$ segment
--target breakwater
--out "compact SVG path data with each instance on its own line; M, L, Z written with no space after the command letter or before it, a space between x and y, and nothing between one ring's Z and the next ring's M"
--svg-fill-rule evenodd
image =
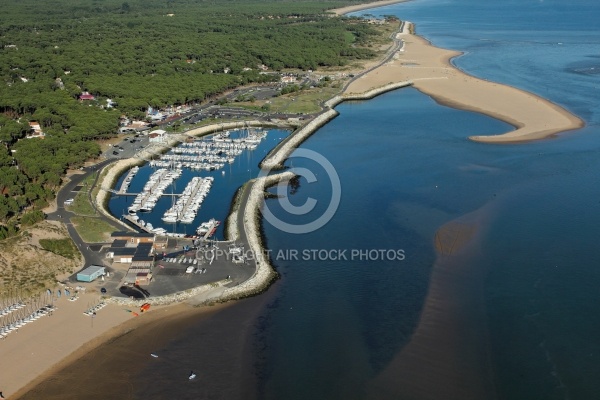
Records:
M375 97L385 93L391 91L401 88L414 85L412 81L404 81L398 82L390 83L380 87L372 89L362 93L346 93L341 96L341 100L332 106L335 106L343 101L356 100L369 100Z
M215 133L219 131L231 129L239 129L249 127L289 127L289 125L284 123L269 122L265 121L252 120L250 121L229 122L218 124L213 124L201 127L187 131L185 134L189 136L203 136Z
M224 290L220 299L225 300L236 299L249 296L263 291L278 276L271 264L263 245L260 231L261 221L260 211L264 201L265 189L281 182L285 182L295 177L294 173L288 171L279 174L262 177L250 181L242 190L240 194L240 204L236 207L235 218L228 221L228 240L244 240L244 235L251 252L254 256L256 264L255 272L248 280L236 286Z
M305 125L293 133L270 153L267 156L261 163L261 168L270 170L282 168L285 160L293 151L296 148L319 128L340 114L332 109L330 109L320 114Z
M162 296L155 296L144 299L133 299L122 297L106 297L104 301L123 306L127 306L138 307L146 303L153 305L168 305L178 303L198 297L202 297L199 304L207 303L211 302L212 297L208 294L215 289L222 287L230 281L228 279L215 282L195 287L191 289ZM218 293L213 294L218 295Z
M387 92L413 85L412 81L405 81L401 82L390 83L381 87L372 89L363 93L347 93L335 96L324 103L328 109L317 116L293 133L271 152L265 158L261 164L261 168L270 170L283 168L283 162L288 158L290 154L316 131L321 127L339 115L339 113L332 108L345 101L362 100L368 100Z

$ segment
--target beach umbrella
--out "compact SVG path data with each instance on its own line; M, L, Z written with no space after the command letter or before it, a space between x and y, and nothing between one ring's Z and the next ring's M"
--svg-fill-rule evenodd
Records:
M135 312L132 312L133 316L137 317L139 314Z
M140 308L140 311L143 312L148 311L150 308L150 304L148 303L143 304Z

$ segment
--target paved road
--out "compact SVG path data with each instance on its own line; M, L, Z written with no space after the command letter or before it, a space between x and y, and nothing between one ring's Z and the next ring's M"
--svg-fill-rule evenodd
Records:
M113 162L115 159L109 159L89 167L85 167L82 174L73 175L70 182L65 185L57 194L57 211L47 214L47 219L63 222L66 226L69 234L81 252L85 259L85 265L96 264L103 265L101 257L95 252L89 249L87 243L85 243L73 226L70 220L75 214L64 209L64 203L67 199L74 198L77 193L73 191L83 180L92 174L100 170L105 166ZM101 214L97 216L115 227L115 230L123 230L123 227Z

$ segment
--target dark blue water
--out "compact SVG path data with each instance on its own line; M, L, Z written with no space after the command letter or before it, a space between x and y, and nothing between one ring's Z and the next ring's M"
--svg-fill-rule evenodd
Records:
M287 234L266 222L265 233L283 278L276 301L262 314L255 339L259 398L326 399L369 398L369 386L409 342L419 322L435 260L434 235L442 225L471 212L483 213L488 224L481 232L481 254L464 260L484 272L485 327L489 333L486 343L496 397L504 399L591 399L600 396L600 317L596 307L600 302L599 250L596 244L600 225L600 141L598 121L600 35L598 3L590 1L511 1L499 2L422 0L365 11L377 15L393 14L416 23L417 31L437 45L466 52L453 63L473 75L527 89L564 106L584 119L587 127L552 140L518 145L494 146L469 142L466 137L475 132L500 133L511 127L484 116L445 108L412 89L404 89L367 102L342 104L337 108L341 115L323 128L301 147L321 152L332 164L341 180L341 203L331 222L317 231L303 235ZM298 157L288 161L288 166L312 168L319 179L314 184L302 179L291 199L298 206L311 197L318 201L314 212L299 216L290 215L273 199L266 204L277 217L298 224L309 221L325 209L332 194L326 172L312 162ZM317 250L404 249L405 260L368 258L335 259L310 255Z
M176 369L146 368L140 374L137 391L143 398L164 398L164 394L147 397L148 390L181 398L228 398L227 387L244 387L244 398L279 399L379 399L372 389L413 344L428 303L432 280L441 266L453 264L482 278L466 284L447 301L464 306L453 330L436 332L435 350L460 343L454 365L430 352L424 361L451 373L455 365L465 370L464 361L485 357L482 374L486 396L454 397L455 387L448 387L448 395L434 398L563 399L594 399L600 397L600 268L600 177L600 74L600 5L596 1L532 0L489 2L470 0L418 0L362 12L380 15L393 14L416 23L416 31L439 46L464 52L453 64L471 74L528 90L556 102L586 120L586 127L551 140L515 145L489 145L467 141L471 134L498 134L513 128L489 117L444 107L413 89L402 89L365 102L343 103L336 108L341 114L301 145L326 157L340 179L340 205L327 225L307 234L287 233L268 221L264 221L264 234L274 262L283 279L266 295L267 307L253 312L240 308L252 321L240 316L210 330L192 325L160 352L177 354L178 365L194 365L201 373L194 385L183 385ZM325 211L333 194L329 170L306 158L293 156L286 164L294 169L305 168L316 176L313 183L307 173L286 194L294 207L316 200L313 211L294 215L283 209L284 202L269 198L265 206L280 220L297 225L311 222ZM218 175L197 221L226 216L234 189L257 173L256 165L277 139L238 161L222 177ZM475 244L453 259L436 254L436 232L451 221L464 221L466 215L476 216ZM248 333L246 347L249 358L241 361L228 352L231 339ZM402 392L403 375L384 382L390 392ZM415 387L437 387L439 375L410 383ZM459 335L471 332L485 332L469 346ZM118 215L128 205L120 199L110 201L111 210ZM256 380L251 384L235 381L240 368ZM142 169L132 187L142 184L151 171ZM443 275L436 288L457 284L460 279L444 282ZM460 301L473 298L473 291L481 295L477 304ZM158 212L153 226L163 226ZM165 211L168 201L156 208Z
M236 158L232 164L226 164L222 169L214 171L199 171L183 168L182 174L170 187L165 190L166 194L183 192L188 182L195 176L205 177L210 176L214 177L213 186L203 202L192 224L176 223L178 224L165 223L161 219L165 211L171 207L174 200L171 196L162 196L151 213L137 213L141 220L151 223L154 228L162 227L169 232L188 234L193 234L198 226L203 222L213 218L223 222L227 217L233 196L238 188L244 183L258 174L258 164L272 148L288 135L289 131L271 129L255 150L246 150ZM146 164L141 167L129 186L128 193L139 193L152 173L158 168ZM127 213L128 206L132 204L135 196L112 196L109 202L109 209L113 215L119 217ZM216 238L223 239L224 224L221 224L215 234ZM114 186L118 189L127 174L123 174ZM231 138L238 136L239 131L231 131Z

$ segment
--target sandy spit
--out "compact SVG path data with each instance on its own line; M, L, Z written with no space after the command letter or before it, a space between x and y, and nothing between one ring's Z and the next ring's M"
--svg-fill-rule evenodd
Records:
M477 135L477 132L465 132L465 136L474 141L492 143L509 143L529 141L551 137L559 133L581 128L585 125L581 119L559 106L534 94L509 86L473 77L454 67L449 60L461 55L460 52L435 47L425 39L411 33L415 29L406 29L397 34L396 40L403 40L403 45L390 61L364 75L348 86L345 94L360 93L394 82L410 81L416 89L430 96L440 103L456 108L477 112L496 118L514 126L515 130L490 136Z

